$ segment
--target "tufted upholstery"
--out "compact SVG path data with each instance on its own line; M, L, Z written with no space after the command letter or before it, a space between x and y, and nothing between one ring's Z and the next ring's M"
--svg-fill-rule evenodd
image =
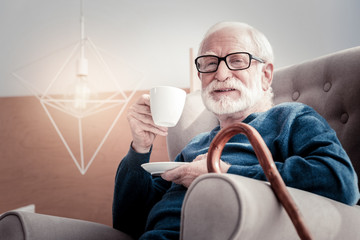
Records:
M360 99L360 47L356 47L299 64L283 68L275 71L272 85L275 96L275 104L292 101L301 102L311 106L326 119L331 126L336 132L339 139L351 159L358 176L360 176L360 109L359 105Z
M360 177L360 109L359 104L360 94L360 47L356 47L311 60L295 65L282 68L275 71L272 85L274 93L274 101L276 105L282 102L288 102L295 101L304 103L312 107L324 117L336 132L340 141L347 152L354 166L358 176ZM199 92L194 92L188 95L183 114L177 126L169 129L169 134L167 139L169 156L172 161L190 139L201 132L208 131L218 124L214 115L207 111L203 105Z

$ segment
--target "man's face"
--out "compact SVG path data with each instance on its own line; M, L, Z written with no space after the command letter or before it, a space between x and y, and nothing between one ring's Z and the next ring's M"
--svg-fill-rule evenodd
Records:
M257 103L262 97L264 93L262 86L262 67L259 62L253 60L249 69L235 71L228 69L224 61L221 61L217 71L213 73L199 73L199 76L202 82L202 95L204 103L208 109L218 115L227 114L243 111ZM201 55L205 55L209 54L223 57L230 53L239 52L248 52L252 54L256 54L252 39L246 31L237 29L231 31L221 30L210 35L204 43L203 46Z

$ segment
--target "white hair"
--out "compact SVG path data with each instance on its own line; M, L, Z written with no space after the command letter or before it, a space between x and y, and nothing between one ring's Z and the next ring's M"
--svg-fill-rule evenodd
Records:
M226 28L239 29L243 29L247 30L249 34L253 41L255 49L256 52L252 53L254 54L264 60L264 61L273 63L274 61L274 56L272 47L270 43L264 34L255 28L245 23L239 22L221 22L212 26L206 33L201 43L200 44L198 55L202 55L203 47L204 43L210 35L216 32Z

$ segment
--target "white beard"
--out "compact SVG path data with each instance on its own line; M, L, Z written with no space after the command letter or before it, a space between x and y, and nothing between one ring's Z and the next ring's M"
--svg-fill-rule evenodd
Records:
M256 84L250 88L245 87L241 82L235 78L231 78L231 79L221 82L215 80L210 83L205 89L202 89L202 97L204 104L208 110L216 114L217 115L230 114L243 111L253 106L260 101L264 94L260 84ZM231 88L235 89L240 92L241 96L237 99L234 99L229 96L224 95L218 100L214 99L211 94L215 89L219 89L221 88ZM257 82L260 83L260 82L257 78Z

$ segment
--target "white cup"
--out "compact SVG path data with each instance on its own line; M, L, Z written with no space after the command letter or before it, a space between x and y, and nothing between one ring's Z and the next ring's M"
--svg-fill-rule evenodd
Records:
M186 96L186 92L179 88L167 86L158 86L160 87L155 87L150 90L150 105L152 117L155 124L159 126L168 127L174 127L180 119L184 107Z

